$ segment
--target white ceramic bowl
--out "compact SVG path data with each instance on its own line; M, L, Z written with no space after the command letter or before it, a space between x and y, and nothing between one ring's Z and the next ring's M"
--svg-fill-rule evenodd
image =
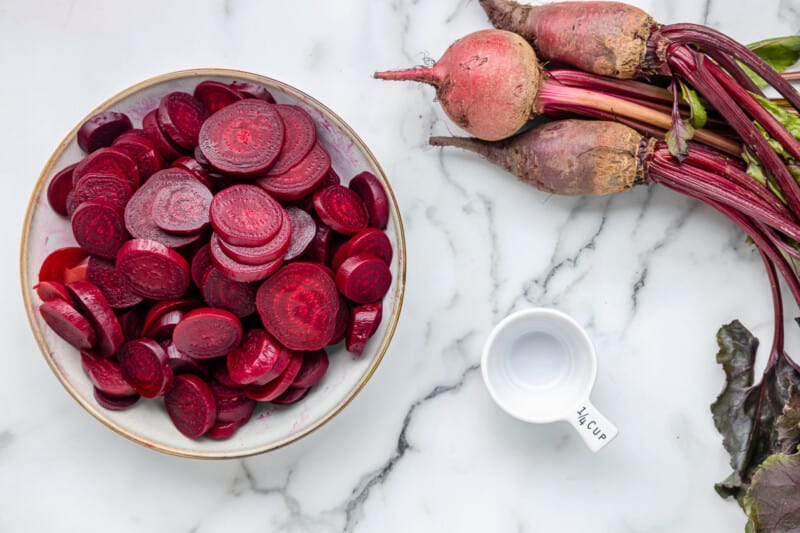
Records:
M401 311L405 281L405 246L401 216L388 180L372 153L354 131L330 109L310 96L282 82L246 72L221 69L199 69L169 73L146 80L120 92L93 110L87 117L103 111L115 110L127 113L137 127L148 110L155 108L163 95L176 90L192 92L197 83L206 80L232 81L237 80L259 83L267 87L279 103L299 105L310 113L318 125L318 137L331 155L332 165L344 182L361 171L369 170L382 182L390 201L390 221L386 231L393 245L392 284L383 303L383 321L360 358L349 354L342 345L329 350L330 366L323 380L299 403L284 407L260 404L251 420L228 440L189 439L178 432L171 423L160 400L142 400L133 408L123 411L109 411L99 406L93 398L92 384L82 370L79 353L49 329L36 311L40 302L32 287L37 281L38 271L44 258L56 248L75 245L68 219L59 216L50 208L46 198L47 184L56 172L81 158L82 154L76 142L77 125L64 139L50 158L35 185L25 218L21 246L21 282L26 311L39 347L55 375L73 398L95 418L118 433L147 447L170 454L198 458L236 458L270 451L300 439L332 419L357 395L377 368L389 345Z

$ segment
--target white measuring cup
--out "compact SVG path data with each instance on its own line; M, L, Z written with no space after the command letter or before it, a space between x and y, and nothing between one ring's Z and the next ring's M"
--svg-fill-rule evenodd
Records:
M516 418L529 423L547 423L563 420L569 422L578 432L592 451L597 451L609 443L617 434L617 428L591 404L590 394L596 379L597 359L593 344L585 331L574 319L562 312L547 308L530 308L513 313L501 321L490 333L483 350L481 367L483 379L492 398L505 411Z

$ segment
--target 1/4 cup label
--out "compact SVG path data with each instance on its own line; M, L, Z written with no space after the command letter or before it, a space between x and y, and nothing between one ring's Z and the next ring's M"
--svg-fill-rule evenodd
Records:
M581 408L576 411L578 424L582 429L584 429L599 441L607 440L608 436L605 430L595 418L592 412L588 408L587 406L581 406Z

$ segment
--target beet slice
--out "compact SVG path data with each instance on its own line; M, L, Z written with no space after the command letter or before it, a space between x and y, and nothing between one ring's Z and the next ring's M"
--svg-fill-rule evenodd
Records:
M208 375L208 366L207 361L195 359L183 353L175 347L174 342L170 339L161 342L162 346L167 354L168 358L168 362L174 374L191 373L204 377Z
M289 207L285 209L289 218L290 228L290 240L284 256L284 260L288 261L297 257L303 254L312 242L315 236L317 228L316 224L312 216L305 211L297 207Z
M391 285L392 277L388 267L384 261L368 254L356 254L344 260L336 272L336 286L345 297L357 303L371 303L380 300L386 293Z
M236 315L226 310L213 308L200 308L187 313L175 328L173 335L173 341L178 349L190 356L199 359L206 359L226 355L240 344L243 332L241 323Z
M74 195L74 191L70 190L67 194L66 199L66 206L67 216L71 218L72 215L77 207L77 203L75 202Z
M196 86L193 94L205 107L211 114L231 104L244 98L244 96L232 86L216 81L208 80L200 83Z
M347 235L353 235L366 228L369 222L369 218L363 202L352 190L340 185L332 185L314 193L313 201L315 210L320 219L335 231Z
M129 384L135 389L137 393L146 398L155 398L163 395L172 386L173 380L172 368L168 363L168 357L163 347L157 342L151 339L141 338L126 342L120 349L118 354L119 364L122 375Z
M194 157L184 156L174 161L171 166L184 169L190 172L192 176L198 180L210 190L215 190L215 183L207 171Z
M137 394L136 390L127 382L122 373L119 364L114 360L110 358L100 357L92 353L85 351L81 351L81 361L82 367L95 387L108 396L114 398L123 398Z
M133 306L141 302L144 298L132 292L124 278L117 273L115 262L110 260L94 256L91 256L88 261L87 274L87 279L99 288L112 308L125 308Z
M341 185L341 179L337 172L331 167L323 180L318 187L322 188L327 187L333 185Z
M325 177L330 168L330 156L318 140L311 151L298 163L282 174L274 176L269 176L258 179L257 184L277 199L283 201L290 201L297 200L309 194L316 189Z
M63 275L63 283L66 284L78 281L83 281L87 279L88 271L88 257L87 257L75 266L65 269Z
M75 163L64 168L55 174L48 185L47 194L48 202L53 210L58 214L62 216L68 216L67 202L69 193L73 190L72 176L77 163Z
M202 306L202 302L196 298L189 297L157 302L147 311L143 324L142 331L150 331L165 314L175 311L181 311L185 313L194 309Z
M176 182L169 182L157 192L154 198L151 212L154 223L164 231L175 234L194 234L203 229L209 222L209 209L213 196L210 190L198 180L181 180Z
M214 195L210 208L210 217L212 226L219 236L231 245L255 247L268 243L278 232L284 219L285 212L281 205L267 193L255 185L243 184L239 184L228 187Z
M100 201L117 207L121 212L133 193L130 183L120 180L117 176L105 174L90 173L82 176L78 181L74 188L74 200L78 206L87 201Z
M217 440L227 439L234 435L239 428L244 424L235 420L234 422L215 422L214 425L204 434L209 438Z
M122 213L117 207L98 201L85 201L77 207L71 218L71 224L74 237L78 244L88 253L107 258L114 258L122 245L128 237Z
M223 386L229 389L237 390L239 394L243 393L240 385L232 380L228 371L226 359L220 358L211 361L210 368L211 374L214 380L218 381ZM209 384L213 385L214 381L212 380Z
M382 260L390 267L393 254L392 245L385 233L381 230L374 228L367 228L353 236L338 249L331 260L331 266L334 270L338 269L342 262L349 257L358 254L365 253L376 257Z
M298 105L275 105L284 125L284 142L280 154L268 171L267 175L278 175L287 171L306 157L314 146L317 139L315 123L309 114Z
M385 229L387 225L389 217L389 202L385 189L375 175L367 171L364 171L352 178L347 186L358 195L364 203L369 217L369 226L374 228Z
M130 130L115 140L112 146L124 152L135 161L139 172L140 182L143 183L152 175L164 166L164 159L154 141L141 130ZM134 133L134 131L140 132L142 133Z
M199 136L199 145L203 153L213 167L222 172L239 176L253 176L264 172L271 166L280 153L284 138L284 128L280 116L273 105L257 99L245 99L231 104L215 113L203 123Z
M175 144L184 149L193 150L198 143L198 138L201 127L210 114L201 101L187 92L175 91L164 96L161 100L156 117L159 125L163 131Z
M283 258L279 257L271 262L260 265L247 265L237 262L226 254L221 247L219 238L215 232L210 239L209 246L212 263L227 277L233 280L246 283L259 281L268 277L279 269L283 263Z
M242 424L248 421L252 415L256 405L256 401L248 397L243 393L238 396L233 398L222 398L216 397L216 408L217 414L216 418L217 422L238 422Z
M231 382L232 386L226 385L214 377L213 375L219 373L223 372L226 377L222 378L228 380L230 379L227 373L226 361L223 359L216 359L213 363L212 377L208 382L208 383L216 399L230 399L244 397L244 387Z
M212 266L205 273L200 285L205 302L210 306L227 310L241 318L256 312L255 299L257 288L256 284L238 282L226 277L220 270Z
M87 121L82 124L77 133L77 142L80 148L85 152L90 153L100 148L111 146L114 140L125 131L132 128L132 124L130 118L123 113L111 111L108 111L91 116Z
M327 345L333 334L339 303L339 297L334 283L324 267L314 263L297 262L285 265L262 284L257 293L256 300L257 308L265 328L286 347L295 350L311 350L320 349Z
M272 336L263 329L258 328L248 330L239 346L228 354L227 364L231 381L241 385L246 385L261 379L271 371L280 357L282 347Z
M73 185L77 185L80 178L87 174L101 174L117 176L120 179L129 183L134 190L140 185L138 169L134 160L132 159L123 151L113 147L107 147L96 150L77 164L73 172Z
M348 328L346 340L346 350L357 355L361 355L366 346L368 339L373 335L380 323L382 315L382 306L379 304L367 304L355 307L352 311L351 317L351 321Z
M33 288L37 293L38 297L44 302L50 301L56 299L60 299L69 303L71 301L71 297L69 293L66 289L63 284L53 281L44 281L36 284Z
M351 316L350 307L347 300L342 296L340 294L340 299L339 308L337 312L333 336L329 343L329 345L337 344L345 339L349 325L350 325Z
M59 298L40 304L39 311L43 319L54 332L72 346L80 350L92 349L96 341L96 333L90 322L69 303Z
M209 246L208 244L205 244L197 250L192 258L191 265L191 276L193 281L198 288L202 288L202 280L207 270L213 266L212 263Z
M303 255L303 259L322 264L329 264L332 256L337 234L328 226L321 222L317 222L315 234Z
M289 405L298 402L306 396L310 389L308 388L301 388L293 386L290 386L284 393L271 401L272 404L281 405Z
M116 267L118 272L127 283L131 291L143 297L158 300L163 300L179 298L185 293L190 284L189 265L180 254L156 241L144 239L131 239L120 248L117 257Z
M329 366L329 357L324 349L306 352L303 359L303 364L291 386L301 388L309 388L317 384L324 376Z
M275 99L267 89L261 85L255 83L238 81L234 81L228 84L245 98L252 98L259 99L272 104L276 103Z
M198 145L193 152L194 158L203 168L208 169L212 167L210 163L203 153L201 147Z
M233 259L237 262L247 265L263 265L271 262L284 256L291 242L291 222L287 213L283 210L280 214L281 218L280 228L270 241L261 246L250 247L246 246L237 246L227 243L223 238L219 238L219 244L225 254Z
M77 310L88 319L95 331L97 338L94 348L95 353L102 357L108 357L114 354L124 342L124 334L117 318L99 288L89 281L77 281L66 285Z
M125 340L130 340L141 337L146 314L147 314L147 307L144 305L139 305L118 314L118 320L123 331Z
M181 148L174 143L165 133L159 123L157 118L158 110L156 109L144 116L142 123L144 131L157 148L164 160L171 161L177 159L183 155Z
M175 310L166 313L161 316L151 325L149 329L143 331L143 336L161 342L168 339L171 339L175 328L185 314L182 310Z
M190 438L196 438L202 436L213 426L216 419L216 404L215 399L207 383L200 377L193 374L182 374L175 377L173 387L165 396L164 402L169 417L175 426L181 433Z
M141 396L137 394L119 398L110 396L104 393L96 387L93 387L93 393L94 397L98 404L102 407L109 410L124 410L130 408L138 402Z
M245 390L245 394L250 398L257 401L271 401L280 396L290 387L300 370L303 364L304 354L302 351L293 351L290 363L281 375L275 379L264 385L249 385Z

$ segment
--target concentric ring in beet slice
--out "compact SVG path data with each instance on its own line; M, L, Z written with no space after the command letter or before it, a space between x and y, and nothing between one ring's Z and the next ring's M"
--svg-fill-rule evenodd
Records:
M305 352L303 364L292 385L293 387L304 388L309 388L317 384L323 377L327 371L329 364L328 356L324 349Z
M274 176L268 176L257 179L257 184L268 192L275 198L282 201L292 201L297 200L309 194L317 188L324 179L330 168L331 163L329 154L318 140L311 151L298 163L282 174Z
M93 351L100 357L111 357L124 342L124 334L117 318L101 291L93 283L86 281L77 281L66 285L77 310L88 319L95 331L97 339Z
M352 237L339 248L333 256L331 263L331 267L335 270L339 267L344 260L353 255L361 253L366 253L377 257L390 266L393 253L392 245L384 231L374 228L366 228Z
M214 308L200 308L187 313L177 326L173 334L173 341L178 349L190 356L199 359L206 359L225 355L238 346L241 341L243 333L241 323L236 315L226 310Z
M281 219L280 227L277 233L264 245L251 247L247 246L237 246L229 244L222 238L218 239L219 244L225 254L240 263L253 266L264 265L282 257L288 248L291 240L291 222L287 214L284 210L280 215Z
M200 377L193 374L182 374L175 377L172 389L165 396L164 402L169 417L177 429L184 435L190 438L197 438L203 435L214 425L216 418L216 401L207 383Z
M257 286L253 283L245 283L232 280L224 275L218 268L212 266L205 272L200 285L205 302L210 306L228 310L239 317L244 317L256 312L255 297Z
M100 148L87 156L77 164L73 172L73 185L77 185L80 178L87 174L92 173L112 175L119 177L121 180L129 182L133 189L137 189L140 183L139 172L137 167L135 161L124 152L114 147Z
M391 285L392 275L387 265L382 260L368 254L355 254L343 261L337 270L335 279L337 287L342 294L353 302L365 304L375 302L383 298Z
M100 357L88 351L81 351L81 363L82 367L95 387L108 396L115 398L123 398L137 394L135 389L128 383L122 374L119 364L112 358Z
M215 113L204 122L200 131L199 142L202 152L214 168L222 172L239 176L252 176L265 172L278 157L284 140L284 128L280 116L271 104L258 99L244 99L229 105Z
M155 145L163 158L169 161L177 159L183 155L181 147L177 145L167 136L158 122L157 115L159 110L155 109L145 115L142 121L143 130Z
M120 349L118 355L120 370L126 381L142 396L146 398L155 398L163 395L171 386L173 382L173 375L172 368L168 363L168 357L163 347L153 339L141 338L126 342Z
M279 257L273 261L260 265L247 265L237 262L225 253L220 244L221 241L216 233L212 233L209 243L209 247L212 263L216 267L227 277L235 281L247 283L264 280L279 269L283 263L283 258Z
M204 122L209 117L209 112L201 102L191 94L179 91L175 91L164 96L159 105L157 117L158 123L168 138L183 149L192 150L197 146L200 129Z
M316 223L311 215L305 211L297 207L289 207L285 209L289 218L290 228L290 240L283 259L287 261L298 257L304 253L314 239L316 232Z
M77 142L79 146L84 152L89 153L93 152L99 148L111 146L114 140L124 132L132 128L132 124L130 118L123 113L112 111L108 111L94 115L81 125L77 133Z
M267 175L278 175L287 171L306 157L314 146L317 139L315 123L312 118L303 108L293 105L278 104L274 107L280 115L284 125L285 138L280 154L268 171Z
M222 190L214 195L210 208L210 217L211 223L216 233L229 244L239 246L248 246L253 247L265 245L277 234L284 220L285 211L281 205L266 192L257 186L248 184L237 184Z
M280 356L282 347L271 335L261 328L254 328L247 331L240 345L227 355L227 365L231 379L237 384L246 385L261 379L273 369Z
M118 272L128 284L131 291L143 297L158 300L164 300L180 298L186 291L190 284L189 265L183 257L173 250L156 241L144 239L131 239L120 248L116 263Z
M77 349L84 350L92 348L96 341L96 333L90 322L69 303L60 299L55 299L44 303L38 308L43 319L58 336Z
M55 174L48 185L47 192L47 196L48 202L53 210L61 216L68 216L67 203L67 196L73 189L72 175L77 163L75 163L64 168Z
M124 181L113 175L97 173L89 173L82 176L78 181L74 188L74 200L78 206L86 201L96 201L101 200L106 203L116 206L120 211L124 210L125 206L134 192L129 182Z
M315 350L325 347L332 337L339 305L339 296L335 285L325 267L315 263L303 262L294 262L284 266L264 282L259 289L256 298L256 304L264 326L285 347L295 350Z
M116 256L117 252L128 237L122 213L116 206L100 201L85 201L77 207L71 218L71 224L73 235L77 243L87 252L101 257L112 258Z
M218 81L211 80L207 80L198 84L195 88L193 94L206 108L211 114L245 97L233 87Z
M202 230L209 222L209 209L212 201L213 195L206 185L196 179L188 180L171 181L165 184L155 195L151 210L153 221L157 226L168 233L177 234L195 234Z
M144 298L132 292L124 278L116 271L116 266L114 261L94 256L90 256L87 269L87 280L91 282L97 286L105 296L108 303L112 308L125 308L133 306L141 302Z
M333 185L319 190L314 193L313 200L315 210L320 219L335 231L345 235L353 235L366 228L369 222L369 217L363 202L358 195L346 187L339 185Z
M304 356L303 351L293 351L290 363L280 376L264 385L250 385L245 389L245 393L248 397L257 401L271 401L280 396L290 387L302 367Z
M369 226L374 228L385 229L387 225L389 217L389 202L386 192L377 177L368 171L364 171L352 178L348 185L363 201L367 210L369 217Z

